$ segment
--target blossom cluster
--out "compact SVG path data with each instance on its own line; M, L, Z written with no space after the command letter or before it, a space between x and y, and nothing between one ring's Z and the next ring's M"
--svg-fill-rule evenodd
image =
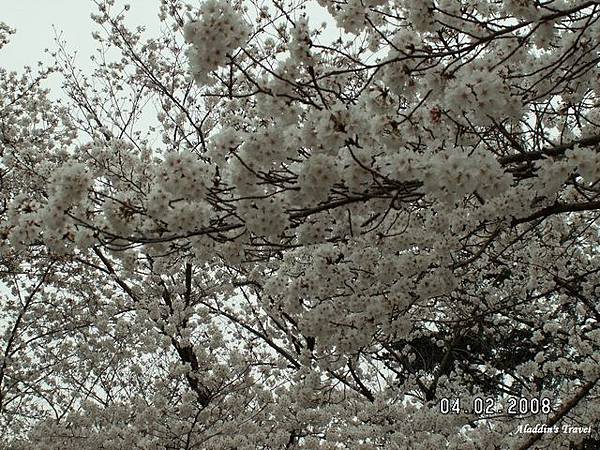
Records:
M287 225L287 219L284 213L283 206L280 199L275 197L269 197L265 199L251 203L247 202L245 206L239 209L243 218L247 230L251 232L257 236L271 238L277 238L285 229Z
M319 202L327 199L329 192L333 185L339 181L339 176L337 164L335 158L324 154L311 155L304 165L303 170L299 177L299 183L303 200L309 202Z
M568 162L575 166L578 172L584 179L588 183L594 183L600 179L600 155L596 149L584 148L576 146L572 150L568 150L566 154Z
M208 0L184 29L195 86L181 60L181 38L174 32L140 46L141 33L127 33L123 15L111 16L116 0L101 0L102 22L115 32L102 43L122 49L123 61L97 72L99 88L65 68L63 72L74 107L64 113L63 129L51 128L53 105L14 86L0 69L0 91L11 105L1 109L0 283L12 284L12 306L1 312L15 328L0 336L3 353L12 354L2 369L17 384L0 383L4 398L31 399L21 422L44 418L21 447L42 448L190 447L213 448L463 448L522 447L521 437L512 433L525 419L512 415L440 414L439 398L506 400L505 387L520 396L554 398L557 405L575 405L560 418L562 422L597 423L598 317L594 301L600 292L598 206L600 173L598 107L600 70L597 66L598 9L583 1L499 1L319 0L337 24L338 37L313 29L302 3L284 1L242 9L239 2ZM192 7L184 0L161 0L161 12L176 31ZM158 125L144 137L138 113L145 103L156 105ZM538 437L547 448L580 445L573 436ZM104 100L130 84L129 100L118 106ZM549 416L531 412L525 420L547 421ZM91 141L72 149L74 136L87 140ZM51 409L65 412L64 419L54 421ZM245 16L258 23L252 37ZM5 412L0 410L0 448L2 436Z
M70 206L82 200L91 184L92 181L87 168L84 164L77 162L64 165L54 172L51 184L53 188L50 198L52 203L62 210L66 209Z
M466 114L471 122L480 125L488 125L494 120L503 120L507 118L518 119L522 114L521 104L518 97L512 94L510 87L504 82L498 72L490 70L482 64L482 67L471 67L468 72L462 73L451 80L448 84L444 101L446 107L452 114L461 115Z
M198 159L195 155L188 151L177 152L169 153L161 164L157 169L157 180L160 187L170 194L176 197L191 199L203 198L206 194L207 182L210 178L212 174L212 170L210 166Z
M8 43L9 39L8 40L8 35L14 33L14 30L9 27L6 23L2 22L0 22L0 49Z
M490 198L501 194L508 189L512 181L512 176L502 171L499 163L493 156L486 153L469 153L458 151L451 151L437 153L426 159L427 163L423 176L424 187L426 191L443 199L448 196L447 200L453 200L470 193L476 192L485 198Z
M291 34L291 41L289 47L290 54L295 60L303 62L309 65L312 61L310 50L311 41L310 39L308 19L305 17L300 18L302 19L297 20Z
M208 0L200 6L198 19L188 22L184 27L184 36L187 42L192 44L187 51L193 75L198 82L207 83L210 79L208 75L213 71L226 64L233 51L244 44L250 32L250 28L234 7L231 2L220 0Z

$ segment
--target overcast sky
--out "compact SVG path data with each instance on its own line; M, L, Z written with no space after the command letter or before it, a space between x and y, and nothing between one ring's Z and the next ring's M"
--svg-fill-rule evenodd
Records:
M35 66L38 60L50 63L52 59L43 54L45 48L52 49L56 47L54 40L55 30L62 33L62 37L67 43L68 51L78 51L78 65L85 66L94 51L95 43L91 37L91 32L97 29L97 24L91 20L90 15L96 11L96 7L92 0L0 0L0 20L17 30L16 34L11 36L11 42L0 51L0 65L6 69L20 71L24 65ZM159 0L130 0L131 6L128 23L134 25L145 25L149 31L158 29L158 12Z
M39 60L49 65L53 63L53 57L44 53L44 49L56 50L55 35L59 32L62 41L66 42L66 50L70 55L77 51L76 65L85 71L91 70L90 56L95 53L96 43L91 37L91 33L100 27L89 17L93 13L97 13L97 8L93 0L0 0L0 20L16 30L16 34L10 36L10 43L0 50L0 67L21 72L25 64L35 68ZM131 30L138 25L146 26L148 36L159 36L160 24L158 17L160 0L118 0L117 5L131 4L131 8L127 15L127 24ZM311 25L315 26L324 21L331 21L331 17L314 2L309 2L308 13ZM61 96L59 91L60 83L58 77L51 77L43 84L56 95ZM331 33L335 27L330 26L325 35L330 39L337 37L337 33ZM203 0L190 1L199 7Z

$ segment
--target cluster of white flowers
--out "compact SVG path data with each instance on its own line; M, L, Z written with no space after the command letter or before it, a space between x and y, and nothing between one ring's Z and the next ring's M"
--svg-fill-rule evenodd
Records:
M491 120L504 120L508 118L519 118L522 113L520 99L512 95L510 89L502 79L499 74L484 67L474 70L471 66L468 72L457 74L448 84L444 101L446 108L459 117L466 113L471 123L486 126L490 125Z
M208 0L200 6L198 20L188 22L184 27L184 35L187 42L193 45L187 50L192 72L197 82L202 83L210 82L209 73L226 64L231 52L243 45L250 33L250 29L248 25L240 15L231 2L220 0Z
M283 204L279 198L271 196L266 199L251 203L247 202L245 207L240 210L243 217L247 229L254 234L262 237L277 238L287 226L287 219L284 213Z
M163 163L158 167L157 174L157 180L163 189L174 196L189 199L196 199L205 197L207 187L206 184L211 177L213 172L210 166L202 161L196 156L188 151L168 153Z
M307 17L305 16L296 21L291 33L291 41L289 47L290 54L294 60L300 61L306 64L312 64L312 59L310 49L311 44L309 23Z
M236 157L229 162L227 166L223 177L229 186L235 186L241 197L260 195L261 193L259 186L256 179L250 170L248 164L241 159Z
M273 167L277 167L288 158L295 156L295 149L294 145L296 141L293 137L295 133L289 127L283 128L267 127L269 128L260 129L253 133L244 133L239 135L239 139L244 142L236 155L247 165L254 170L261 170L266 172Z
M51 193L50 200L57 206L64 210L70 206L82 200L86 194L88 189L91 185L92 181L87 168L84 164L77 162L63 165L55 171L50 184L53 189Z
M342 7L338 1L332 0L318 0L319 5L327 9L330 14L335 18L338 27L348 33L357 34L361 33L367 25L367 16L373 21L378 23L379 16L370 14L370 9L376 7L383 6L389 1L385 0L347 0Z
M157 218L161 218L168 214L169 205L170 197L160 186L154 185L148 193L146 197L146 211L152 216Z
M420 155L414 158L409 155L395 157L394 164L389 166L386 170L396 169L400 181L410 180L413 174L423 181L424 191L444 201L452 203L463 196L475 192L486 199L498 196L506 191L511 186L512 176L508 173L504 172L496 158L486 152L468 152L459 148L442 151L428 155ZM411 163L415 158L418 162L418 170L414 170ZM389 175L394 177L393 172Z
M297 103L292 103L285 97L288 93L289 89L289 85L282 82L278 77L273 78L262 82L266 91L273 95L260 94L256 96L256 109L263 117L267 118L276 119L279 124L283 127L297 125L298 118L301 114L301 109ZM281 69L281 64L275 72L278 76ZM290 76L291 74L285 72L285 75ZM298 69L299 65L291 69ZM290 59L288 61L294 61Z
M327 199L331 189L340 179L336 158L323 154L316 154L309 157L302 167L302 171L298 178L298 182L303 200L310 203L323 201Z
M421 159L420 155L405 150L403 151L398 151L391 155L386 155L378 160L378 166L380 166L381 173L397 181L402 182L411 181L417 179L418 169Z
M417 2L411 1L404 1L403 5L408 11L408 19L414 30L420 32L425 32L432 31L435 23L433 19L434 4L434 0L425 0Z
M182 230L184 231L195 230L206 227L208 225L210 218L210 209L207 203L201 200L199 201L189 201L186 200L174 203L169 211L166 221L172 230Z
M386 59L391 62L385 65L380 75L380 78L384 85L393 93L400 96L408 96L415 91L416 84L414 77L410 72L419 64L415 61L408 60L405 58L416 50L422 43L420 36L415 32L405 28L400 28L394 35L391 40L391 46ZM394 61L397 59L401 59L401 61Z
M0 49L7 44L9 40L8 37L9 35L14 33L14 30L9 27L6 23L0 21Z
M588 183L592 183L598 181L600 178L600 155L596 149L586 148L575 146L572 150L568 150L566 154L568 161L576 167L578 172L584 179Z
M11 244L17 248L21 248L24 244L29 243L38 237L40 230L41 218L39 214L41 206L40 202L28 198L26 194L18 194L9 207L7 212L8 226L10 230L8 234Z
M103 210L107 223L109 224L112 231L120 235L129 235L139 224L140 216L134 213L135 204L135 200L123 193L117 193L114 198L111 198L104 202Z
M348 0L342 9L338 7L337 2L329 0L318 0L318 2L322 7L326 7L328 10L334 17L339 27L348 33L358 34L365 28L365 16L367 9L364 3L374 3L372 2L363 2L359 0Z
M536 31L534 35L534 43L538 49L549 49L552 44L555 43L556 37L556 24L552 21L545 21L538 26Z
M535 20L539 14L536 8L535 2L531 2L527 0L503 0L503 9L506 14L510 17L510 16L522 18L528 20Z
M207 154L213 163L220 166L225 165L224 163L227 159L230 152L234 151L241 143L241 138L236 130L228 127L213 136L211 140L211 144Z
M321 243L325 241L327 235L327 231L326 226L323 222L322 218L319 218L319 220L310 221L306 221L299 226L296 231L296 235L298 242L304 245L308 245L312 244Z
M539 196L546 197L552 196L559 191L572 173L576 166L575 162L568 159L556 160L552 158L546 158L536 164L538 176L531 181L531 184Z
M1 111L0 250L18 251L36 263L40 253L45 267L52 251L72 248L79 253L57 259L48 280L75 298L56 302L52 291L38 297L32 307L49 309L42 321L38 310L21 315L28 339L56 328L60 347L44 349L53 378L40 377L30 370L43 391L46 381L78 386L71 399L46 390L49 404L64 412L81 403L81 414L73 412L63 423L45 422L38 430L61 436L54 448L134 447L136 439L144 449L178 445L170 436L187 438L190 448L481 448L521 446L520 436L509 436L520 419L506 415L474 420L472 414L440 414L440 404L430 400L464 395L465 404L497 391L498 380L510 380L511 374L540 379L549 396L568 403L585 380L598 378L598 335L592 300L600 293L597 214L599 77L593 44L598 41L600 14L585 1L321 0L341 28L338 41L312 29L298 1L256 6L256 35L245 44L251 28L244 21L243 1L208 0L201 5L197 19L184 26L193 73L200 84L213 80L217 86L191 86L187 71L180 66L178 35L150 42L152 76L134 69L133 86L147 87L170 81L147 94L163 109L158 112L158 149L136 134L135 116L124 132L114 108L90 97L82 122L95 140L73 150L55 133L35 127L46 108L32 102ZM139 41L124 42L125 31L106 45L128 45L114 76L100 70L101 85L117 86ZM102 389L128 390L122 404L107 397L102 407L79 401L78 389L103 395ZM185 0L161 0L161 11L177 22L192 8ZM594 421L599 413L580 412L594 397L585 398L561 420ZM109 10L117 0L101 1L103 25L111 23ZM511 390L529 394L529 378L511 384ZM0 69L0 87L10 94L15 90ZM552 15L553 22L531 21L535 12ZM99 383L87 383L89 371L99 372ZM72 358L86 370L65 370ZM10 279L0 261L0 283ZM235 57L231 72L218 70ZM21 314L23 303L17 297L14 312ZM16 364L32 365L28 354Z
M331 154L335 154L339 148L343 146L347 139L352 137L357 130L358 126L356 118L352 116L351 111L342 104L336 103L326 110L314 111L307 120L303 127L302 144L311 147L316 150Z
M73 226L73 220L66 215L73 208L78 206L83 200L92 184L92 178L84 165L78 162L70 162L55 171L52 177L52 183L47 202L39 211L37 222L43 227L45 242L56 251L62 251L65 237L73 238L75 230Z

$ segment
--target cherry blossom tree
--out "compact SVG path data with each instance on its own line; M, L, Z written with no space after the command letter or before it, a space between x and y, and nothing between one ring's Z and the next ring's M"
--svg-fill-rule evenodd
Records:
M160 1L161 35L150 37L129 23L129 6L114 0L97 0L93 35L99 45L91 75L76 66L65 42L57 42L55 65L38 75L0 72L0 183L0 280L3 284L0 353L0 424L5 447L17 449L243 449L270 448L435 449L592 449L600 445L600 325L599 192L600 168L600 3L580 0L326 0ZM66 100L51 100L43 79L60 75ZM11 30L1 26L0 44Z

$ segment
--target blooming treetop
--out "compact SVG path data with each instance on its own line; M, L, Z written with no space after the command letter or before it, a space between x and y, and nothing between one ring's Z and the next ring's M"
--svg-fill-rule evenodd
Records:
M244 1L207 0L196 7L179 0L162 0L159 14L165 26L162 36L143 40L142 29L130 30L125 23L128 8L113 0L98 1L99 54L93 82L75 68L61 43L56 55L70 107L49 103L43 90L2 72L2 209L0 252L7 263L2 278L14 290L7 302L0 394L4 433L15 448L453 448L582 448L599 444L597 427L586 433L518 434L525 424L599 424L600 330L598 232L600 162L599 83L600 5L595 1L450 0ZM457 399L466 407L445 415L442 399ZM153 107L157 118L151 126L139 119ZM513 400L525 399L521 410L509 412ZM477 411L477 398L494 407ZM329 17L323 25L314 25L316 15ZM534 399L552 403L536 410Z

